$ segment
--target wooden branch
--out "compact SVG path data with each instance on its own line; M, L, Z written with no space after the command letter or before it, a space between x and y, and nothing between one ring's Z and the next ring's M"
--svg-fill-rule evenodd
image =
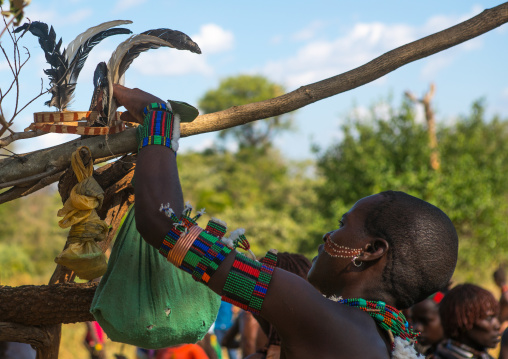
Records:
M37 347L45 346L49 346L50 342L50 338L48 334L43 330L39 328L31 326L25 326L20 324L0 322L0 341L27 343Z
M55 174L61 172L61 169L56 168L52 166L50 166L42 173L36 174L32 176L27 177L18 179L10 182L7 182L0 184L0 189L8 187L17 186L22 186L29 183L34 182L36 182L42 179Z
M58 284L35 286L31 285L12 287L5 286L0 288L0 322L7 322L16 323L29 326L34 325L54 325L64 323L73 323L95 320L89 310L98 283L75 284L77 283L62 283Z
M268 100L236 107L210 114L199 116L194 122L181 125L181 133L183 137L230 128L257 120L284 114L320 100L355 88L376 80L402 66L457 45L487 32L508 22L508 3L503 3L455 26L392 50L353 70L300 88L287 94ZM0 184L41 173L50 165L60 169L69 165L71 153L79 146L86 145L90 148L95 158L128 153L136 151L135 129L129 129L121 133L109 136L107 141L105 137L96 137L83 140L75 140L61 145L24 155L20 158L9 158L0 161Z
M13 133L10 135L0 139L0 148L5 147L11 143L17 140L21 139L25 139L32 138L47 134L48 133L41 130L37 130L35 131L19 132ZM7 123L6 126L10 126Z
M39 190L59 180L60 176L65 172L63 171L50 176L43 178L35 184L31 186L23 187L14 187L4 192L0 193L0 204L5 203L18 198L26 196Z

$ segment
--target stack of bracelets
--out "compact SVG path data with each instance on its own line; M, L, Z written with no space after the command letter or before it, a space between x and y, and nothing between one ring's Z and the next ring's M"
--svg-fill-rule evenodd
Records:
M229 238L223 238L227 230L225 222L212 218L204 230L197 225L197 220L205 211L199 211L195 217L191 217L192 206L186 205L182 214L178 219L168 204L161 205L160 209L173 223L173 228L167 233L159 251L169 262L192 275L196 281L207 284L220 265L231 252L237 248L250 251L250 246L242 230L234 231ZM236 253L234 262L228 275L224 286L222 299L255 314L259 314L277 261L277 255L275 250L270 250L261 262L248 258L240 253ZM139 150L150 145L163 145L176 152L178 136L176 129L180 125L174 122L174 117L169 105L153 103L144 110L145 115L144 124L138 127L138 138Z
M239 247L249 247L248 242L243 233L234 239L232 248L221 240L226 232L226 227L224 223L215 219L211 219L204 230L195 223L203 212L199 212L193 219L190 215L192 207L186 205L182 215L179 219L168 205L162 205L161 209L174 223L173 228L167 233L159 251L170 262L179 268L191 274L195 280L206 284L230 252ZM270 250L261 262L249 258L240 253L236 253L234 262L228 275L223 290L223 300L255 314L259 314L277 261L276 251Z

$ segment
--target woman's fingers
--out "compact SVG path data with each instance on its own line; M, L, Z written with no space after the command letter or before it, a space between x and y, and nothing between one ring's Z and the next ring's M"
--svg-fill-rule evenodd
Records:
M143 122L143 117L141 116L137 117L133 116L131 112L127 111L121 114L120 118L122 121L129 122L139 123L142 124Z
M115 84L113 87L113 94L118 104L124 106L131 114L134 118L142 120L135 121L142 123L143 119L143 109L151 103L156 102L161 103L165 102L159 98L151 94L136 88L132 89L125 87L121 85Z

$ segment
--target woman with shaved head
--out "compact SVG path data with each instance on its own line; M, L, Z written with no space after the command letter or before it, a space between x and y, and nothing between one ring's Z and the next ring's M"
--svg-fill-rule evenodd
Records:
M222 240L225 230L224 222L213 220L203 230L195 222L199 214L192 218L190 207L184 207L175 155L179 131L178 117L169 104L154 96L138 89L130 89L116 85L113 92L117 102L128 109L123 118L139 122L138 135L139 151L136 169L136 221L138 229L145 240L159 250L171 263L185 271L233 304L259 315L275 326L281 338L281 358L373 358L417 358L413 345L416 337L401 311L422 300L446 285L451 277L456 264L458 244L456 231L449 218L439 208L403 192L387 191L361 199L339 219L339 227L326 231L306 280L296 275L276 267L277 253L271 250L260 263L234 250L238 247L249 248L243 232L234 232L226 243Z

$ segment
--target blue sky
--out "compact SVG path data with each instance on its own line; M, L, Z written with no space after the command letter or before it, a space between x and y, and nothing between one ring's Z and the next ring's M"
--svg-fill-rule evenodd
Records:
M71 0L65 1L33 0L27 11L27 17L53 25L58 37L62 37L64 46L88 28L109 20L132 20L133 24L126 26L135 33L162 27L183 31L194 39L202 49L202 55L171 49L150 50L135 60L126 74L126 86L142 88L159 96L196 104L205 91L217 87L222 78L239 74L261 74L285 86L288 91L355 68L394 48L454 25L500 3L491 1L375 1L347 2L343 1L239 2L126 0L122 1ZM410 90L418 96L426 92L431 82L436 84L434 103L438 121L445 123L468 111L473 100L485 97L489 113L508 117L508 24L494 30L453 48L405 66L369 84L318 102L299 110L295 115L296 131L279 136L275 143L287 157L295 159L312 158L310 148L312 141L326 147L340 139L340 126L355 105L362 111L391 94L395 104L399 104L404 91ZM128 36L119 35L107 39L93 49L78 81L73 110L87 110L91 99L93 70L98 62L108 60L115 47ZM22 74L20 103L25 102L40 90L40 78L49 83L42 70L48 67L36 39L28 33L21 42L32 55ZM51 134L28 140L16 142L16 152L24 152L53 145L76 138L68 135ZM30 124L32 113L50 110L43 104L51 95L45 95L33 103L16 119L14 130L21 131ZM215 134L203 134L181 140L181 150L202 149L215 142ZM4 89L11 79L6 60L0 57L0 88ZM4 111L8 114L13 110L13 98L4 102ZM9 38L5 35L0 41L9 54Z

